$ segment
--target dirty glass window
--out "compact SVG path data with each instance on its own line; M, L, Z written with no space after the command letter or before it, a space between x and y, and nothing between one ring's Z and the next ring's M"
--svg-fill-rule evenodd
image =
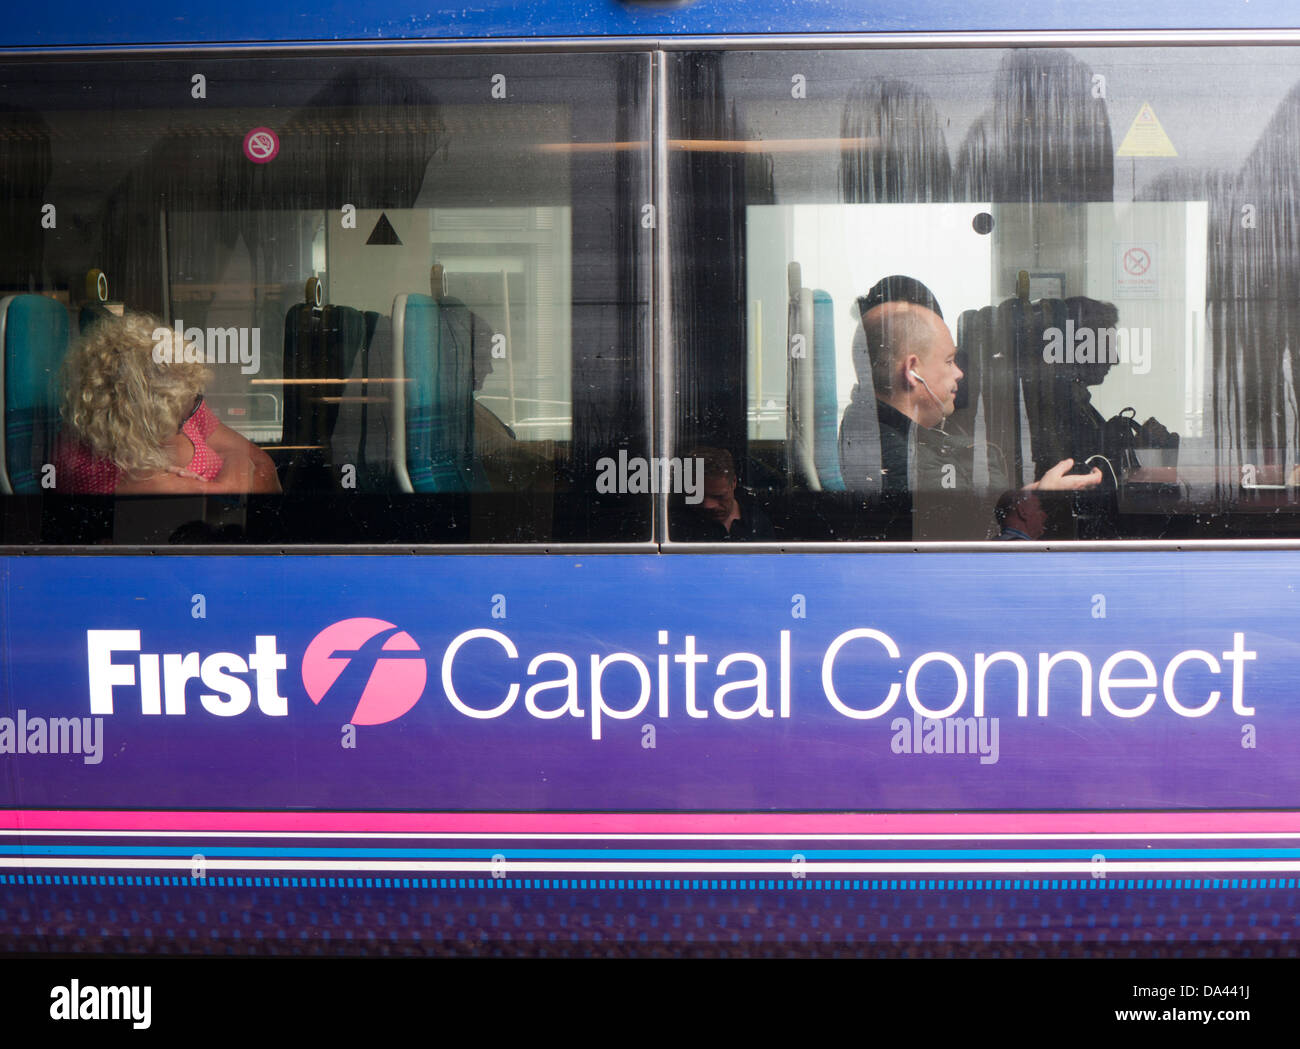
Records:
M677 370L673 452L719 462L698 492L675 494L672 535L682 539L839 539L1133 538L1295 535L1300 527L1300 437L1296 416L1300 231L1294 217L1300 126L1300 52L1285 48L1124 48L690 54L678 57L671 80L671 158L679 193L673 226Z
M644 54L304 58L291 56L19 62L0 67L0 206L6 237L0 256L0 314L4 343L3 543L376 543L649 539L652 495L600 482L603 463L647 456L650 255L649 66Z

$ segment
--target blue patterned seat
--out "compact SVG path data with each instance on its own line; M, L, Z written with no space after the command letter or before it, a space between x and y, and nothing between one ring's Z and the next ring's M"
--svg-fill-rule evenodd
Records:
M844 491L845 485L840 468L838 440L839 413L837 396L833 301L828 292L818 289L813 292L814 315L813 362L814 401L814 460L822 491Z
M53 446L59 430L60 372L68 345L70 325L67 308L55 300L41 295L25 294L0 298L0 388L3 396L4 424L0 439L0 492L7 494L32 494L41 491L42 467L53 462Z
M439 303L429 295L406 294L396 297L393 312L394 367L397 391L395 399L395 472L400 490L411 492L466 492L478 487L474 466L473 369L470 347L466 341L447 337Z

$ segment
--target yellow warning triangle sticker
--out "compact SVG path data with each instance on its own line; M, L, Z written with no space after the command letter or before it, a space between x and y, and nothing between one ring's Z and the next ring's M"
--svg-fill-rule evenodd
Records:
M1144 102L1116 154L1121 157L1176 157L1177 153L1171 141L1162 127L1149 102Z

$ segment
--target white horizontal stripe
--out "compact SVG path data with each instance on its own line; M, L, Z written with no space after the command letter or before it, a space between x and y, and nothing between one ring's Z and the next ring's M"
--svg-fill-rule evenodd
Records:
M788 861L723 862L573 861L505 861L502 877L514 878L522 874L645 874L663 876L682 874L776 875L793 878L797 869L805 875L957 874L1083 874L1091 877L1095 865L1084 861L998 862L807 862L796 867ZM441 872L459 874L494 874L491 861L328 860L205 858L202 865L207 872L244 870L261 871L314 871ZM1106 861L1103 865L1107 878L1126 873L1251 873L1300 871L1300 860L1227 861ZM23 869L179 870L189 872L195 867L191 858L131 858L127 859L0 857L0 867Z

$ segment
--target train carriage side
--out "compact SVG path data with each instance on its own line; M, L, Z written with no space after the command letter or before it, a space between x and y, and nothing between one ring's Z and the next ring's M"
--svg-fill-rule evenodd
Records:
M343 28L276 9L255 41L242 8L224 10L197 41L173 21L16 18L0 38L0 404L0 949L7 953L422 955L1292 956L1300 888L1300 750L1291 622L1300 520L1294 153L1300 141L1300 37L1266 4L1242 20L1217 10L1094 11L1072 25L999 10L977 24L941 5L904 18L848 4L738 12L707 1L678 8L615 3L593 24L574 3L520 13L492 3L466 22L385 9ZM145 458L125 457L145 425Z

